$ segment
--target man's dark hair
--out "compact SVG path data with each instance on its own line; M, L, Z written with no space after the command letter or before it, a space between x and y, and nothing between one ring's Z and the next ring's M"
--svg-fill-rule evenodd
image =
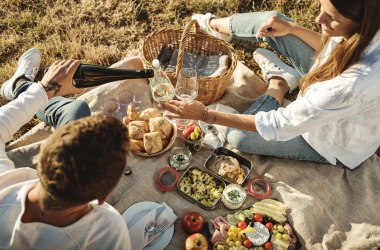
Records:
M71 122L60 128L49 137L41 150L38 161L37 169L40 181L43 188L41 196L44 210L59 210L86 203L93 200L104 198L111 192L118 182L121 176L126 163L127 147L127 131L125 126L117 119L103 115L95 115Z

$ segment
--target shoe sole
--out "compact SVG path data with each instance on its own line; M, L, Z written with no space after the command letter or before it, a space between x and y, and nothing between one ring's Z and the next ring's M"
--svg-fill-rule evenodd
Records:
M41 55L41 51L39 49L35 48L30 48L32 49L28 49L27 51L22 54L18 61L18 66L21 62L28 54L29 53L32 51L36 52L41 56L39 57L43 57Z
M301 75L292 67L283 62L279 57L272 52L266 49L260 48L258 48L253 52L265 58L275 64L282 68L283 70L291 75L293 75L293 77L299 81L299 80L301 77ZM298 87L298 84L294 84L288 83L290 87L290 92L293 90L297 87ZM255 57L255 55L254 54L254 58L256 62L257 63L258 63Z
M31 48L22 54L18 61L18 63L17 65L19 66L22 60L31 52L35 52L39 54L40 58L42 57L41 52L39 49L35 48ZM0 92L1 97L3 97L5 99L10 101L11 99L5 97L5 93L4 92L6 87L9 83L9 80L12 79L13 76L6 81L1 85Z

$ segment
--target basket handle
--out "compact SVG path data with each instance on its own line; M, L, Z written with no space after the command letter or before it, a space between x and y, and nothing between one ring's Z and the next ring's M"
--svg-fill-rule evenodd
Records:
M193 24L195 25L195 33L201 32L200 31L197 21L195 20L190 20L192 21L188 22L184 28L180 41L178 52L176 69L175 76L176 79L179 74L179 72L183 67L183 60L185 47L185 43L187 39Z

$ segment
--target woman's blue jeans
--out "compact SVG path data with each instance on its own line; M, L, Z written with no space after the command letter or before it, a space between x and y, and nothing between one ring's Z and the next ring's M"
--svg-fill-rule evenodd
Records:
M58 96L50 99L45 107L42 108L36 115L39 119L43 121L47 124L52 126L58 128L72 121L83 117L90 116L91 114L88 104L86 102L79 100L75 100L68 98ZM15 90L15 98L27 89L34 82L25 81L20 87Z
M291 21L289 18L275 11L270 11L266 12L256 12L240 14L236 14L230 18L230 31L234 38L244 40L253 43L265 41L275 51L281 54L289 60L294 68L302 75L306 74L312 66L315 50L293 35L288 35L279 37L257 38L255 35L262 23L272 16L276 15ZM227 142L242 152L300 160L305 160L324 163L329 163L326 159L321 156L304 140L302 136L298 136L288 141L267 141L261 137L258 133L231 128L227 132ZM256 100L244 113L253 115L261 111L277 110L280 106L277 100L270 96L265 95Z

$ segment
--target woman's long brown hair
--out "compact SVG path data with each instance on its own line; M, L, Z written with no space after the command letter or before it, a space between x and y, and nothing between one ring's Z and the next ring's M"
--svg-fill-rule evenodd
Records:
M313 84L315 83L332 79L340 74L350 66L357 62L361 59L363 52L378 31L380 26L380 0L330 0L339 13L346 17L356 21L360 23L360 29L348 39L342 42L334 49L329 57L325 62L314 69L304 76L300 83L300 87L301 95L304 95L306 90ZM318 59L321 55L330 37L324 35L318 49L317 49L315 58Z

